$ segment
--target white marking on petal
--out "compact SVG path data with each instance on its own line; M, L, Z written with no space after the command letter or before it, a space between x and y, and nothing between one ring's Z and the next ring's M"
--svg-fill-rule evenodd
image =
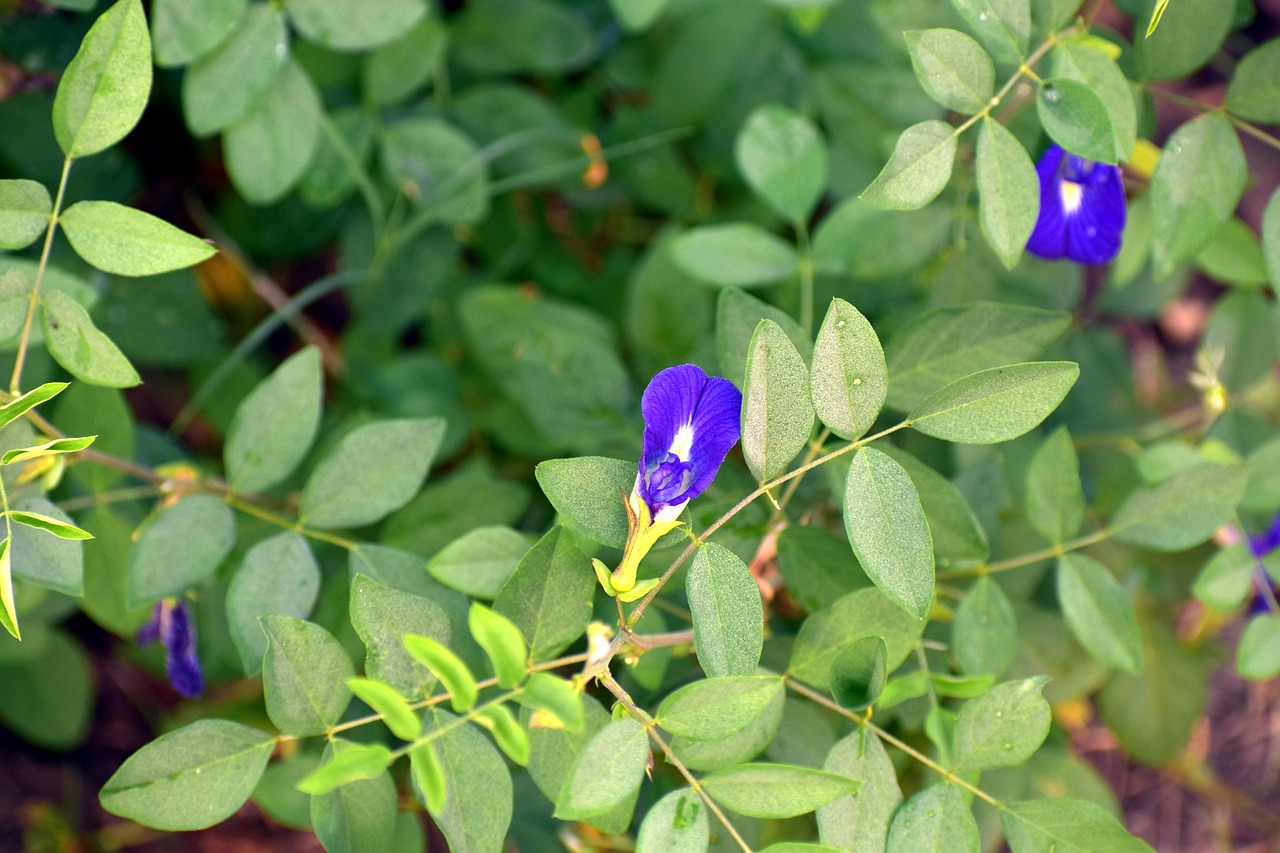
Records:
M689 461L694 435L691 422L681 426L677 432L668 451L671 454L676 456L681 462L685 462Z
M1082 201L1083 189L1081 184L1063 179L1060 183L1060 195L1065 215L1069 215L1073 214L1080 208Z
M681 503L667 506L660 510L654 517L653 521L656 523L673 521L678 518L689 501L686 500Z

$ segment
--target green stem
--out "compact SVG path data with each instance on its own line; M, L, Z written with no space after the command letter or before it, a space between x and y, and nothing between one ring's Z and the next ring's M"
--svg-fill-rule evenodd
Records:
M938 579L950 579L974 577L1002 572L1027 566L1105 541L1113 534L1111 530L1104 528L1069 542L1003 560L960 568L937 574Z
M372 223L375 240L379 239L385 226L385 213L382 209L382 202L372 179L328 115L322 112L321 127L326 137L355 179L356 185L365 203Z
M307 527L301 523L245 500L242 496L228 491L222 496L227 504L240 511L311 539L335 545L349 551L358 547L361 543L355 540L332 533Z
M1259 140L1273 149L1280 150L1280 139L1230 112L1224 106L1215 106L1172 92L1156 88L1148 84L1145 88L1152 96L1204 113L1217 113L1223 116L1235 127L1242 132Z
M813 333L814 307L814 284L815 270L809 233L806 223L799 221L794 224L797 239L800 299L800 324L807 336L812 337Z
M39 303L39 290L47 267L64 197L73 158L67 155L64 161L40 257L36 274L29 297L27 309L20 335L9 390L15 395L20 393L21 379L36 309Z

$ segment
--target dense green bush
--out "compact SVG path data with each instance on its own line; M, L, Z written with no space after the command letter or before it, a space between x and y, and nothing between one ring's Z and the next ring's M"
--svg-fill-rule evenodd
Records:
M276 823L314 831L327 850L424 850L424 807L454 852L517 849L956 851L1139 851L1105 782L1070 749L1069 732L1086 700L1137 763L1181 762L1219 645L1177 630L1178 620L1243 624L1234 664L1246 679L1280 674L1278 451L1275 288L1280 282L1280 196L1242 207L1253 157L1276 162L1280 49L1249 0L911 0L278 0L1 2L0 323L9 392L1 395L0 722L36 746L65 751L86 739L96 698L86 640L169 682L191 702L144 697L160 735L117 768L99 792L106 811L164 831L206 829L252 801ZM1210 306L1194 350L1151 347L1152 321L1175 304ZM1224 108L1193 100L1178 81L1228 72ZM1187 111L1173 126L1159 105Z

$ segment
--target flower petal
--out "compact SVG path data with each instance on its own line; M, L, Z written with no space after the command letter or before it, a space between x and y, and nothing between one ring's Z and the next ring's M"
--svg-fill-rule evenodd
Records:
M162 619L161 638L166 651L166 673L171 684L179 694L189 698L199 696L204 688L201 666L197 656L195 631L186 602L180 602L171 608L168 619Z
M706 373L696 365L686 364L668 368L657 374L645 389L642 397L641 408L645 423L640 470L642 477L648 468L664 461L680 429L691 423L708 380Z
M1029 252L1047 260L1057 260L1066 257L1067 251L1066 217L1060 187L1060 167L1065 151L1054 143L1038 161L1036 168L1040 184L1040 207L1037 222L1026 247Z
M1076 215L1067 219L1067 256L1078 263L1095 264L1109 263L1118 254L1127 216L1122 177L1118 167L1098 163L1086 172L1082 184L1082 199Z

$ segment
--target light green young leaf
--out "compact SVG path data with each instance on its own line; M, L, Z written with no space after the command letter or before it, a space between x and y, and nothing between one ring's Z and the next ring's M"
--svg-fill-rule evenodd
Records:
M825 143L819 131L807 118L780 104L766 104L756 108L748 117L737 137L735 144L735 159L739 170L756 194L776 211L793 222L805 222L826 186L828 159Z
M0 180L0 249L12 251L22 249L31 244L48 228L52 211L52 203L47 188L35 181L22 179Z
M527 648L519 628L504 616L474 601L469 612L469 628L477 643L484 649L492 664L499 686L505 689L513 688L525 678L526 670Z
M1006 441L1024 434L1039 424L1060 404L1079 376L1079 366L1071 362L1030 362L985 370L954 381L925 400L909 414L912 427L928 435L959 443L988 444Z
M268 641L262 672L266 709L273 724L286 734L303 737L321 734L340 720L352 696L346 682L355 674L353 664L338 641L323 627L294 617L279 615L265 615L259 620Z
M0 407L0 429L17 419L36 406L53 398L69 387L69 383L61 382L49 382L41 385L16 397Z
M301 495L299 518L305 525L323 528L363 526L379 520L408 502L419 490L443 438L446 423L440 418L385 420L366 424L353 430L321 460L309 477Z
M933 594L934 562L932 539L917 492L908 474L897 462L878 450L863 447L854 454L845 486L844 519L849 541L864 571L891 599L917 618L923 618L928 611Z
M903 132L889 161L872 183L860 196L866 203L881 208L895 210L913 210L923 207L939 195L950 179L957 148L957 137L950 125L938 120L930 120L914 125Z
M14 638L21 640L21 634L19 629L14 595L11 550L11 537L5 537L0 543L0 622Z
M700 665L709 676L749 676L755 674L763 644L763 610L758 587L746 566L734 553L717 543L707 543L698 549L686 578L686 590L693 621L694 643Z
M1028 467L1025 497L1027 518L1035 529L1056 544L1063 543L1078 533L1084 520L1085 500L1079 474L1079 463L1071 436L1064 425L1054 431L1040 446Z
M1280 123L1280 39L1273 39L1247 53L1234 69L1224 105L1231 112L1248 120L1270 124Z
M917 80L928 95L941 106L958 113L973 114L985 109L994 92L995 70L991 58L973 38L956 30L945 28L905 31L904 36Z
M414 634L405 634L403 638L404 645L410 656L434 675L450 695L451 706L459 713L467 711L474 705L478 692L475 679L464 662L443 644L433 638Z
M1122 853L1152 853L1152 847L1128 833L1116 817L1095 803L1072 798L1054 798L1007 803L1000 812L1000 822L1013 853Z
M306 347L286 360L269 376L258 384L239 404L229 429L223 452L229 485L239 493L258 493L278 484L297 468L312 446L319 426L323 380L319 351L313 347Z
M94 538L92 534L72 524L64 522L45 514L13 509L9 513L12 520L16 523L49 532L60 539L81 541Z
M1280 617L1272 613L1265 613L1253 617L1246 627L1241 637L1237 651L1236 664L1241 677L1257 681L1266 681L1280 675Z
M1178 0L1161 19L1159 28L1148 35L1135 39L1134 50L1140 80L1167 80L1186 76L1207 63L1218 51L1231 27L1235 14L1235 5L1217 0ZM1144 13L1137 17L1137 21L1151 21L1155 7L1166 0L1147 0L1141 7Z
M305 539L293 531L284 531L258 543L249 551L229 584L226 597L227 628L239 654L246 674L256 676L261 670L267 639L258 620L262 616L276 614L304 619L310 612L316 600L321 580L320 569Z
M860 782L837 774L804 767L782 764L750 763L715 771L702 780L707 791L717 802L735 812L752 817L782 819L808 813L839 798L857 792Z
M1057 594L1067 623L1082 646L1097 659L1135 675L1140 675L1144 665L1144 651L1138 621L1128 594L1104 566L1086 555L1077 553L1060 556L1057 567Z
M338 51L361 51L390 41L410 28L429 11L428 4L422 0L383 0L372 7L362 0L289 0L285 7L294 26L309 40Z
M55 439L38 445L7 450L0 458L0 465L8 465L52 455L78 452L92 445L97 436L79 437Z
M1015 267L1034 228L1039 211L1039 184L1034 165L1022 144L999 122L988 117L983 120L977 143L976 178L980 201L980 223L984 235L1007 269Z
M140 119L150 92L152 78L150 37L140 0L119 0L93 24L59 82L53 108L53 125L59 146L68 157L83 157L98 153L123 139Z
M1225 117L1211 113L1192 120L1181 126L1168 140L1150 181L1154 231L1153 260L1157 278L1165 278L1182 262L1194 257L1211 242L1218 230L1232 217L1247 182L1247 165L1241 145L1235 131Z
M247 0L153 0L151 9L155 62L157 66L170 67L185 65L214 49L232 33L247 5Z
M742 448L749 468L758 481L765 482L781 474L806 445L812 432L815 416L809 393L809 370L784 331L777 324L766 319L761 321L754 334L747 362L746 379L742 405Z
M575 733L583 731L584 723L584 704L582 694L568 681L546 672L537 672L530 676L517 700L519 703L535 709L548 712L560 722L564 730Z
M776 676L749 675L714 678L693 682L668 695L659 706L655 716L661 727L675 735L704 740L716 740L727 736L744 728L762 714L768 705L784 692L782 680Z
M104 785L98 797L106 811L163 831L189 831L207 828L228 818L249 798L269 759L275 742L271 734L228 720L201 720L161 736L129 757Z
M457 725L457 718L439 709L430 711L429 729L450 728L434 741L436 756L442 772L445 795L438 808L431 811L431 816L444 834L450 850L454 853L481 853L502 850L511 822L513 807L513 792L511 776L501 756L488 739L472 725Z
M447 795L447 785L443 769L437 756L434 743L427 741L415 745L409 752L412 776L415 788L430 813L436 813L442 809Z
M1187 549L1206 540L1223 524L1227 522L1242 498L1247 482L1247 469L1241 465L1221 465L1205 463L1188 468L1157 486L1135 490L1114 514L1110 528L1116 538L1127 543L1159 551L1178 551Z
M901 665L918 643L924 628L924 622L909 614L877 588L863 588L848 594L806 619L793 645L787 673L815 687L824 688L829 687L832 664L846 648L864 637L882 637L887 647L886 667L890 673Z
M1120 150L1121 145L1110 113L1098 94L1089 84L1068 78L1049 78L1042 81L1037 99L1037 113L1045 130L1054 141L1070 152L1086 159L1112 164L1128 156L1129 152Z
M969 27L979 38L997 61L1005 63L1016 63L1025 56L1029 43L1031 24L1030 5L1028 0L952 0L952 4L960 13Z
M689 788L681 788L666 795L649 810L640 826L636 840L636 853L706 853L710 838L710 828L706 808L700 797Z
M100 201L80 201L61 213L59 221L71 245L82 258L96 268L112 274L126 276L148 276L185 268L204 261L216 253L216 249L204 241L148 213L112 202Z
M126 595L129 606L149 604L159 599L181 594L213 572L233 547L236 536L234 513L224 502L210 495L189 495L162 512L144 527L134 547L130 550L126 570Z
M814 407L819 418L834 434L849 440L856 440L870 428L884 403L888 384L885 358L878 337L868 321L854 306L842 299L834 298L817 336L812 362L811 388Z
M276 74L269 88L248 113L225 129L223 144L226 167L232 183L242 196L252 204L265 205L279 200L300 181L311 163L319 143L322 112L320 96L310 78L297 61L290 59Z
M349 691L382 717L382 721L396 737L406 741L413 741L422 735L422 724L417 714L394 688L382 682L372 679L355 677L346 679L345 684Z
M392 842L397 812L397 795L396 786L388 771L374 772L368 764L353 769L371 771L372 777L349 782L328 793L310 796L309 823L325 850L341 850L356 853L379 853L388 849ZM324 755L326 761L334 761L334 756L358 745L338 737L327 747ZM365 754L362 758L374 765L383 758L380 753Z
M1040 693L1048 679L1045 675L1020 681L1013 681L998 685L986 693L965 703L959 712L955 730L955 771L961 772L1019 765L1031 757L1047 737L1051 722L1050 706Z
M298 782L297 788L304 793L316 796L327 794L352 782L376 779L382 775L395 759L392 751L382 744L356 744L343 742L344 746L314 771Z
M979 853L980 842L977 824L958 787L952 785L934 784L917 793L899 808L891 823L885 849L887 853Z
M689 275L709 284L720 286L750 287L771 284L791 277L797 271L798 257L790 244L759 226L747 222L696 227L674 238L670 249L672 260Z
M493 599L517 568L519 563L529 549L529 540L527 536L507 526L495 525L475 528L443 548L428 561L427 568L432 577L449 587L478 598Z
M46 288L39 294L42 313L42 327L46 344L55 361L75 377L90 384L118 388L132 387L140 383L141 379L126 357L93 323L85 309L65 291Z
M530 659L535 662L552 659L581 637L591 617L595 582L587 560L565 528L556 525L521 558L515 570L502 586L494 602L494 610L510 619L521 631L529 646Z
M182 106L187 127L197 137L209 136L230 126L246 116L264 96L289 56L289 40L283 14L270 4L249 4L241 16L233 33L213 50L199 58L184 74L182 86Z
M11 508L13 526L10 558L14 576L41 587L79 598L85 596L84 540L92 540L94 536L74 525L71 518L61 508L42 497L31 496L14 499Z
M965 595L957 608L952 626L952 648L961 670L968 674L987 674L997 677L1004 673L1012 662L1017 650L1017 623L1012 605L1000 585L987 575L978 579Z
M556 803L555 817L565 820L588 820L606 813L628 799L641 784L649 757L648 734L642 725L633 718L628 717L612 722L597 733L578 756Z
M514 762L523 767L529 763L531 751L529 737L525 729L521 727L509 708L505 705L498 704L485 707L477 712L476 722L490 731L500 749Z

